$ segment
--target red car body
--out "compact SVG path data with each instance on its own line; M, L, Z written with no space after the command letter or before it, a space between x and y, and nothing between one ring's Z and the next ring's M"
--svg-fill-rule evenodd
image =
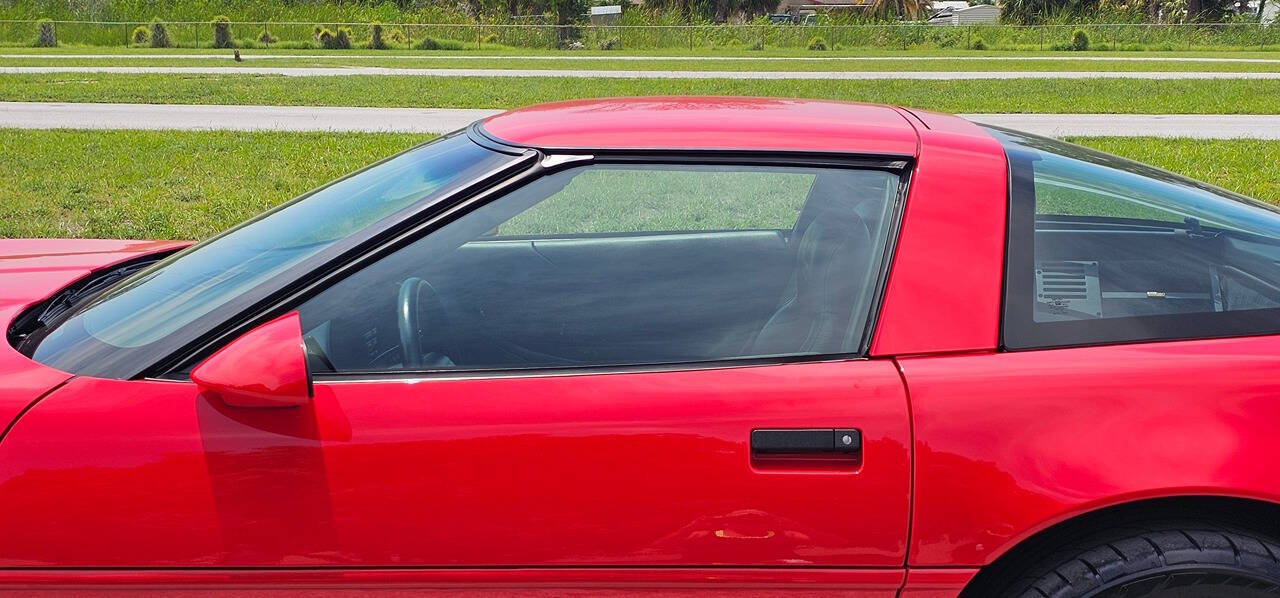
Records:
M195 592L274 587L309 591L435 587L483 591L504 588L612 590L717 588L818 591L860 596L955 597L978 572L1034 539L1113 510L1175 504L1191 511L1280 504L1274 423L1280 420L1280 339L1274 336L1121 344L1011 352L999 350L1009 185L1005 152L989 132L955 117L888 107L777 100L671 99L574 102L516 110L483 123L484 132L506 142L569 153L588 148L739 150L907 154L914 158L908 197L868 358L685 371L619 372L504 378L316 382L311 403L289 410L242 409L203 397L191 381L80 377L38 364L5 343L0 356L0 583L11 589L161 588ZM24 309L99 268L181 245L161 242L0 240L0 320L7 325ZM747 444L751 429L855 426L864 432L864 449L855 465L752 458Z

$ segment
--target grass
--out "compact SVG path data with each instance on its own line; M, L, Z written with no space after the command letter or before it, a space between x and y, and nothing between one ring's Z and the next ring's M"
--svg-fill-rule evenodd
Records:
M85 237L202 239L294 196L386 156L429 139L429 135L248 132L94 131L64 130L0 130L0 162L6 166L6 176L0 179L0 237ZM1280 141L1113 138L1075 138L1075 142L1149 163L1274 203L1280 203ZM525 224L530 232L547 228L536 216ZM763 221L776 217L772 212L756 215Z
M727 172L716 169L689 170L618 168L589 170L574 176L562 190L500 225L499 235L548 235L562 233L597 233L745 229L785 229L794 225L816 174L799 169L783 168L749 172ZM868 172L868 178L881 180L882 187L889 175Z
M94 131L52 131L6 130L0 133L0 161L9 173L0 180L0 237L87 237L201 239L294 196L393 153L428 139L429 135L293 133Z
M1152 165L1274 204L1280 204L1280 140L1204 140L1182 139L1169 140L1134 137L1072 137L1069 141Z
M594 97L691 94L822 98L895 104L958 113L1273 114L1280 113L1280 80L1081 80L1059 79L936 81L891 80L869 81L811 80L780 81L715 79L691 80L599 79L589 81L579 78L523 78L383 76L301 77L233 75L111 74L0 75L0 101L164 103L173 104L366 106L385 107L508 108L556 100Z
M331 54L335 57L373 56L387 58L474 56L504 57L509 56L550 59L569 57L619 58L639 56L649 58L800 58L807 59L901 57L943 57L961 59L1016 57L1053 57L1065 59L1097 57L1253 58L1280 60L1280 55L1273 51L1239 50L1151 51L1090 51L1072 52L1027 50L1014 53L995 50L938 49L860 48L816 53L802 49L773 47L758 51L735 48L677 48L657 49L651 48L604 51L593 49L566 51L531 48L506 47L496 44L485 44L479 49L470 48L461 52L446 51L432 52L404 50L372 50L360 48L335 52L313 49L270 48L243 50L247 54L284 57ZM176 54L201 55L227 52L201 48L176 48L152 49L144 47L63 45L53 48L17 47L0 47L0 57L7 55L93 55L105 57L139 57Z
M0 66L113 66L155 67L162 66L192 67L196 66L236 68L245 67L333 67L346 66L400 68L566 69L682 71L1058 71L1110 71L1139 72L1162 71L1227 72L1280 72L1280 57L1271 58L1269 62L1218 62L1094 61L1078 60L1068 56L1056 56L1051 59L1029 60L962 58L951 60L876 60L872 59L842 60L792 58L788 60L732 59L708 57L704 60L655 59L649 60L623 60L594 57L590 60L542 56L523 58L514 56L500 57L469 55L462 59L455 55L426 53L383 56L363 54L349 55L338 52L329 57L318 51L306 57L274 57L268 60L247 60L239 63L223 58L170 58L141 55L107 55L91 58L41 58L0 56Z

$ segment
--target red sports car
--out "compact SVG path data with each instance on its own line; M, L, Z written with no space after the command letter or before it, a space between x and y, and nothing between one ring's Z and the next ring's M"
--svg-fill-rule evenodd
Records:
M1270 206L1157 169L1073 145L913 109L819 101L719 98L643 98L550 104L506 112L373 165L202 243L26 240L0 241L0 313L9 341L0 350L0 580L4 588L232 591L284 586L318 593L434 587L617 591L713 588L900 597L1255 597L1280 593L1280 212Z

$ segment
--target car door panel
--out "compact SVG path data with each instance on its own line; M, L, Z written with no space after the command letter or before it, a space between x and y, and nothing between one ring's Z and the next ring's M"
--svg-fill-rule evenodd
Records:
M909 440L904 389L894 366L888 361L836 361L696 371L495 378L317 382L313 404L297 409L234 409L197 394L192 383L76 378L29 410L0 445L0 512L23 514L0 519L0 567L518 566L901 566L904 561L908 502ZM865 436L862 458L833 463L754 463L747 446L751 429L858 427Z

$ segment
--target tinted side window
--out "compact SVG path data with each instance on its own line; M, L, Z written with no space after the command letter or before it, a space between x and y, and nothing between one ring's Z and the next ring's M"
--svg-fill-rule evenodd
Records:
M1011 206L1003 341L1008 348L1022 348L1270 333L1280 329L1280 213L1274 207L1157 169L1061 142L1005 131L992 131L1005 142L1011 173Z
M299 308L317 369L344 372L450 369L502 369L676 363L769 356L859 353L883 256L889 216L898 196L899 177L892 172L824 168L663 165L596 165L569 169L545 177L473 211L320 293Z

